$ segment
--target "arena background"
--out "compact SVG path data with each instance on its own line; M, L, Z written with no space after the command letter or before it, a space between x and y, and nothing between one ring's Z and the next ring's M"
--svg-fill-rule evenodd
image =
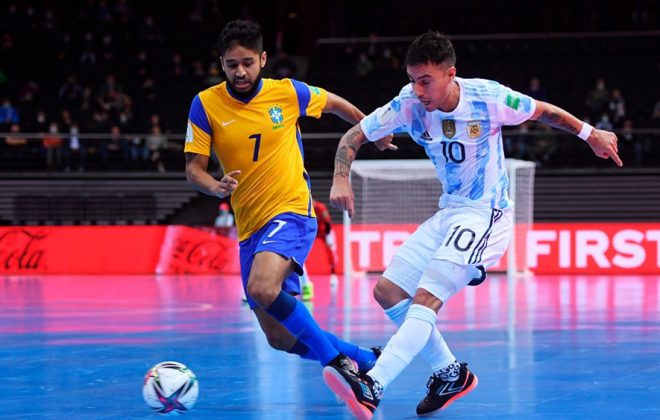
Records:
M458 52L458 76L489 78L562 107L595 126L616 131L624 167L596 158L580 139L528 123L505 130L506 156L533 162L533 223L525 227L523 272L491 273L482 286L466 288L440 310L437 325L457 356L479 375L479 387L442 414L444 418L657 418L660 326L660 33L658 0L596 1L312 1L294 0L256 1L196 0L173 2L124 0L10 1L0 3L0 362L4 391L0 396L1 418L155 418L141 398L146 369L164 360L182 361L198 375L201 396L188 418L274 419L349 418L320 379L319 365L271 349L241 296L235 227L213 227L221 200L195 192L185 181L182 147L189 105L197 92L222 80L215 43L223 25L235 18L254 19L264 28L268 77L293 77L343 95L367 113L391 99L408 80L401 62L413 37L431 28L449 34ZM398 223L416 204L392 195L381 204L392 216L364 226L372 239L350 243L354 277L333 276L319 238L307 264L317 295L306 305L324 329L364 346L385 345L395 329L370 294L380 272L402 238L416 226ZM327 202L337 141L350 126L330 114L319 120L302 119L305 156L315 198ZM428 365L417 359L389 390L375 417L383 419L411 418L428 378ZM360 150L359 159L424 159L424 152L405 136L399 136L397 152L380 153L370 145ZM339 271L343 270L341 214L332 210L339 247Z
M79 242L68 231L45 226L154 225L148 253L161 255L167 225L212 226L219 200L195 192L184 182L182 141L189 103L197 92L222 80L215 43L224 22L237 17L254 19L263 25L268 56L267 77L294 77L342 95L367 112L391 99L407 81L402 62L408 43L420 32L435 28L451 35L457 50L459 76L491 78L534 97L557 104L596 126L616 130L625 167L617 170L611 162L594 158L584 143L562 133L529 123L509 129L504 136L507 156L536 162L534 220L539 223L574 222L567 230L585 230L584 222L625 223L597 228L607 243L606 257L645 253L637 268L645 272L657 270L655 229L660 217L660 186L658 134L660 123L657 5L655 1L526 3L512 2L450 4L419 1L312 2L290 1L236 3L219 1L179 2L163 8L159 2L91 1L10 2L3 6L1 23L0 96L3 102L1 118L0 219L3 251L5 272L90 272L54 256L60 246L86 247L101 232L122 230L78 228L86 240ZM332 115L319 120L303 119L306 161L316 199L327 200L336 142L348 125ZM360 158L424 158L423 150L402 136L398 141L399 152L385 156L370 146L360 151ZM614 249L614 235L629 227L637 233L627 249ZM138 272L154 272L156 266L127 262L115 252L117 260L111 265ZM98 253L99 260L124 240L119 237L100 241L111 248ZM327 271L321 262L310 265L313 272ZM596 263L591 269L607 268L608 263ZM94 273L117 269L97 267ZM627 227L626 222L646 223ZM340 215L332 209L335 222Z

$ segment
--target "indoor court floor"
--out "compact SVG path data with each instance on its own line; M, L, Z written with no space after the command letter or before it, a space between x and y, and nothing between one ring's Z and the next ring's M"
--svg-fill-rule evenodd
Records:
M197 375L201 392L196 405L183 419L350 419L349 415L322 382L320 364L270 349L250 310L241 300L239 277L189 276L0 276L0 418L157 419L142 400L141 387L146 369L161 361L174 360L187 364ZM660 419L660 276L532 276L519 279L510 294L505 276L491 275L483 285L461 291L440 312L437 324L459 361L466 361L479 379L479 387L441 413L442 419L557 419ZM395 329L370 295L377 276L356 277L346 289L342 281L333 289L328 276L313 276L317 294L310 307L321 326L344 338L366 346L384 345ZM374 419L414 419L416 403L423 397L430 370L418 357L387 391Z

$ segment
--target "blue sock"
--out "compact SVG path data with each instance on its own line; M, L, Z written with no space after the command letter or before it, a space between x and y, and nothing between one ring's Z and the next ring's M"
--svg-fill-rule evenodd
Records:
M319 361L318 356L306 345L299 340L297 340L291 348L287 352L291 354L295 354L299 356L303 359Z
M368 371L374 366L377 359L373 351L345 341L341 340L334 335L326 331L324 331L329 341L338 352L343 354L356 361L360 370ZM286 352L297 355L304 359L319 361L318 356L307 346L298 339L295 344Z
M342 340L329 332L325 332L326 336L336 350L352 359L357 363L360 370L369 370L374 366L377 359L373 351Z
M318 359L324 367L333 359L340 354L333 346L322 329L318 325L306 308L303 303L298 300L284 291L280 291L276 299L265 311L286 327L289 332L301 341L314 353L318 356Z

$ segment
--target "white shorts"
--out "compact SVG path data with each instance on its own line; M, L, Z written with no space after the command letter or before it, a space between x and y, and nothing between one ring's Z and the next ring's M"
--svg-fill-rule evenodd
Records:
M467 279L452 279L458 291L474 277L478 276L477 265L487 268L496 264L506 251L510 239L513 213L512 209L495 209L464 206L449 206L440 210L420 226L403 244L398 250L392 263L382 275L413 296L418 288L422 287L432 292L436 288L431 285L425 288L423 283L431 281L438 276L422 276L432 260L446 261L469 269L463 271Z

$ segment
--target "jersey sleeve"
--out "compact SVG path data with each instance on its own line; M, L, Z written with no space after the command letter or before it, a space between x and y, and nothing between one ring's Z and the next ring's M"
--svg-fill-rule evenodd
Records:
M212 136L212 131L204 106L198 94L193 100L190 109L186 133L184 152L188 152L195 153L206 156L210 156Z
M376 141L388 135L393 133L405 131L405 125L402 120L401 115L401 97L397 96L387 104L377 109L361 120L360 125L362 130L369 141Z
M316 118L320 118L327 102L328 95L326 90L313 86L311 86L303 82L294 79L290 79L295 90L298 102L299 113L301 117L308 116Z
M502 125L517 125L530 119L535 112L536 104L535 100L528 96L513 90L500 84L497 89L496 102L497 121Z

